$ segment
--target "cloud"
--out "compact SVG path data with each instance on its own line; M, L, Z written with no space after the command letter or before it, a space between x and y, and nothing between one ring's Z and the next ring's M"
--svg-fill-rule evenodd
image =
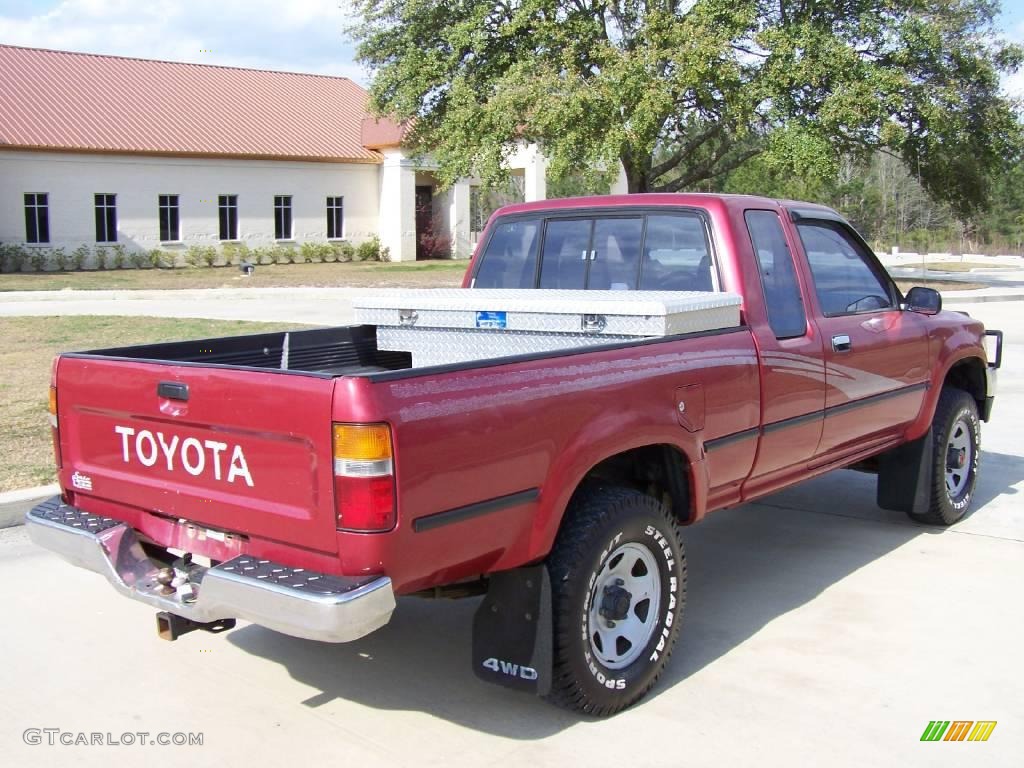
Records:
M284 3L267 0L178 0L172 3L139 3L135 0L61 0L48 9L27 16L22 10L16 15L0 13L0 43L146 58L347 76L365 85L369 76L355 61L353 46L343 33L350 20L336 0L288 0Z

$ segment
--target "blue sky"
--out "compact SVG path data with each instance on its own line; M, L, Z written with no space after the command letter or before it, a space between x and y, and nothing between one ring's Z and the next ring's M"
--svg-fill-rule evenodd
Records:
M347 0L170 0L166 2L140 2L136 0L0 0L0 43L140 57L348 76L365 85L369 75L355 62L352 45L345 37ZM1024 44L1024 0L1004 0L999 26L1006 36ZM1005 80L1007 91L1024 99L1024 71Z
M140 2L136 0L0 0L0 43L129 56L348 76L365 84L368 75L354 61L353 47L344 36L347 3L343 0L171 0L164 2Z

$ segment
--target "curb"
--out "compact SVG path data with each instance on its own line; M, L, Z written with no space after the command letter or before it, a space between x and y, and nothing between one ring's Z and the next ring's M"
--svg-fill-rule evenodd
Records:
M25 514L37 503L60 492L59 486L55 484L0 493L0 529L17 526L23 524Z

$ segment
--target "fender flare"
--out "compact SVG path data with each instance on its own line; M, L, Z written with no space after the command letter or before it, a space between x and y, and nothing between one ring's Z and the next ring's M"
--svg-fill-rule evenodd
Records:
M688 522L700 519L704 514L708 490L708 479L700 433L680 434L674 424L670 429L647 432L624 444L618 434L598 443L583 444L584 434L574 441L575 446L586 445L586 449L578 452L566 451L562 456L575 456L574 460L566 460L550 466L542 488L538 509L530 539L530 551L545 556L551 549L572 497L590 472L600 464L615 456L645 447L666 445L678 451L688 466L688 483L691 500L691 514Z

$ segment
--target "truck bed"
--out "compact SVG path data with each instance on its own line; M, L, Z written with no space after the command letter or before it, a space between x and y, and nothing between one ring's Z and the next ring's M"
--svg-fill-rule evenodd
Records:
M377 349L375 326L362 325L268 333L112 348L79 353L70 356L101 356L106 358L209 367L221 367L283 372L332 377L408 369L412 365L410 353Z

